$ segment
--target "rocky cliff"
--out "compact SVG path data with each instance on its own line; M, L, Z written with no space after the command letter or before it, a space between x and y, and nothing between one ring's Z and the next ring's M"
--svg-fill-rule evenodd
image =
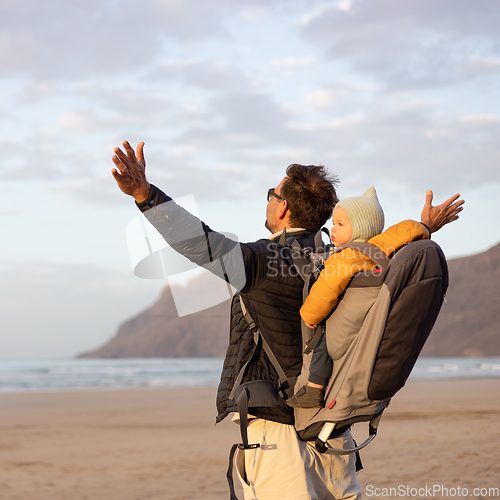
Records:
M422 353L425 356L500 356L500 243L486 252L468 257L453 259L448 262L450 277L450 283L446 298L447 304L443 305L440 315Z

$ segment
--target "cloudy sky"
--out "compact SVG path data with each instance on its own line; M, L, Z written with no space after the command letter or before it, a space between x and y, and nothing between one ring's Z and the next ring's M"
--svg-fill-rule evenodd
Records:
M433 189L438 202L458 192L467 200L466 210L460 220L434 236L450 258L484 251L500 241L497 219L500 189L500 12L496 0L343 0L339 1L255 0L3 0L0 4L0 83L1 205L0 296L2 307L0 358L72 356L103 343L115 333L117 325L154 301L166 281L135 278L130 267L125 228L138 213L132 201L119 192L110 173L112 150L126 138L134 145L145 140L149 179L173 197L193 196L200 216L214 229L234 233L243 242L263 237L267 188L277 185L289 163L323 164L340 176L339 197L361 194L370 184L376 186L389 225L403 218L419 218L427 189Z

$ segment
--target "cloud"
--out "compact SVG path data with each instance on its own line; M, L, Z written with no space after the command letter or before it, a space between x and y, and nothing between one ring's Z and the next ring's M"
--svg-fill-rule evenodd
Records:
M62 168L56 163L55 159L57 148L57 136L53 130L40 130L36 135L32 136L29 141L11 141L9 149L12 159L8 162L1 163L0 172L0 177L9 180L21 180L25 182L34 179L54 179L64 175Z
M63 114L60 118L60 122L63 127L71 131L84 132L96 131L96 125L100 124L100 120L95 111L91 110L82 110L80 111L70 111Z
M76 200L81 203L89 203L98 205L121 206L130 205L131 200L120 192L111 174L107 176L101 175L98 176L94 175L88 178L76 178L58 181L44 184L44 189L53 193ZM109 169L111 172L111 162Z
M271 60L271 64L274 66L288 68L292 68L306 66L313 64L313 59L308 57L285 57L287 58Z
M280 133L283 129L284 125L289 118L289 114L272 99L269 95L252 93L233 92L220 95L212 99L211 106L212 110L223 117L224 123L226 130L235 135L240 134L252 136L256 138L263 139L271 132Z
M199 43L210 37L228 36L223 24L224 16L232 13L231 2L208 0L201 2L190 0L164 2L159 0L103 1L98 0L76 1L53 0L47 3L41 3L35 0L25 0L22 6L13 1L2 2L0 26L1 30L0 57L2 61L0 75L36 76L48 81L54 78L68 80L101 74L114 75L119 73L136 71L162 53L166 47L165 42Z
M290 146L296 134L287 124L294 119L293 114L276 101L271 95L250 90L217 92L206 98L203 110L193 114L190 120L184 122L184 129L175 139L176 149L183 146L189 150L203 151L202 158L197 160L207 166L216 166L222 163L232 164L235 160L237 165L255 165L255 159L265 157L269 148L274 149Z
M477 79L492 73L499 73L500 67L490 63L496 60L497 47L500 40L498 29L500 15L495 0L481 1L481 8L474 8L471 14L471 4L465 0L446 0L439 2L432 0L409 0L402 2L394 2L390 0L357 0L347 9L331 6L300 20L300 25L303 34L308 41L325 48L324 53L330 60L347 62L350 68L357 72L370 75L383 81L385 85L392 88L431 87L454 84Z
M36 77L46 81L83 79L106 75L111 76L128 73L138 73L157 59L167 54L175 57L180 47L199 47L211 40L231 40L231 35L226 26L227 20L246 13L258 10L263 14L273 6L281 4L285 0L262 1L248 0L237 2L230 0L114 0L52 0L48 3L35 0L24 0L22 5L12 0L4 0L0 9L0 76Z
M331 109L333 104L339 100L346 97L348 94L346 90L342 90L319 88L321 89L317 89L305 96L305 101L306 105L316 110L327 110Z
M459 118L459 122L465 125L468 125L472 127L483 127L500 123L500 115L490 115L474 114L472 115L465 115Z
M96 90L85 96L86 106L76 106L72 109L65 112L59 117L59 125L68 132L87 132L98 133L102 136L111 132L117 132L132 125L136 128L151 128L160 126L167 128L170 123L179 119L179 114L184 112L183 108L165 95L158 92L147 93L147 87L141 89L117 86L114 91L102 90Z
M38 46L40 61L24 60L22 73L4 68L9 75L31 74L33 79L10 92L14 103L2 111L5 119L15 110L15 125L3 141L11 146L1 171L4 178L44 183L44 187L89 203L117 203L119 196L110 175L112 150L126 138L135 144L145 139L149 175L179 194L202 193L203 198L224 187L225 196L249 196L280 175L289 163L323 163L335 170L371 175L374 166L384 175L414 185L425 175L437 176L444 185L449 174L458 183L470 177L470 163L477 167L476 183L498 176L491 167L499 156L495 141L497 108L489 109L488 94L481 105L476 105L479 74L486 78L484 86L493 88L500 62L490 48L499 40L488 15L459 2L465 12L459 12L448 0L437 3L426 0L399 2L385 0L308 3L309 13L300 2L234 2L227 0L201 2L146 0L141 3L133 0L86 4L55 2L43 9L28 0L25 8L16 10L9 2L2 4L6 41L14 33L26 33L27 43ZM244 57L238 47L247 46L259 29L271 21L277 23L275 36L288 42L263 49L256 44ZM92 55L79 35L92 19L98 24ZM65 49L76 59L84 53L78 72L66 64ZM121 54L116 66L102 64L120 44ZM216 16L218 20L194 34L199 23L207 23ZM126 73L121 66L133 58L137 63ZM31 31L30 12L41 20ZM109 27L106 36L98 30L101 22ZM470 82L456 94L457 83ZM116 38L107 48L105 38ZM494 4L485 2L486 12Z
M468 123L464 124L461 116L437 117L417 109L388 115L372 116L357 127L358 141L355 154L348 155L349 165L362 171L373 169L380 173L382 180L397 180L413 188L424 189L431 179L434 186L444 189L452 185L457 189L463 189L481 185L485 182L500 182L500 172L497 167L500 160L500 153L495 138L498 133L498 123L485 124L472 134ZM367 154L363 154L363 139L367 141Z
M24 105L32 105L32 104L40 101L52 96L59 95L63 92L60 85L55 82L35 81L28 81L19 87L16 92L16 97L19 104Z
M190 61L169 59L161 62L150 72L146 75L145 80L150 81L152 80L166 82L170 84L174 82L183 84L193 88L200 89L212 93L219 93L223 91L242 89L249 89L253 87L252 78L252 74L246 74L234 65L219 61L206 61L194 60Z

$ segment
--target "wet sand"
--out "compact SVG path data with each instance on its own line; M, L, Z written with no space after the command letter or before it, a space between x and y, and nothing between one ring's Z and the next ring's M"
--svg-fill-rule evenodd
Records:
M225 476L229 447L238 440L238 427L227 419L215 427L215 388L147 390L0 395L0 499L5 500L85 499L98 500L217 500L229 498ZM487 490L500 487L500 379L410 382L395 398L381 421L377 438L361 453L365 469L358 474L365 498L402 497L403 490L411 498L458 498L466 487L470 498L500 498L500 490ZM360 443L364 437L366 427L358 423L354 433ZM476 495L473 488L485 488Z

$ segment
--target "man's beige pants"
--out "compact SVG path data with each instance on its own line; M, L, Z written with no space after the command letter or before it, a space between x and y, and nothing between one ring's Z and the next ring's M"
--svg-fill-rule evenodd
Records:
M356 476L354 454L339 456L328 455L319 453L312 444L300 440L293 426L255 418L248 427L249 444L260 443L260 448L245 451L239 450L236 456L236 470L244 491L244 500L358 500L361 496L361 489ZM333 448L350 448L354 446L350 431L347 431L339 437L329 441Z

